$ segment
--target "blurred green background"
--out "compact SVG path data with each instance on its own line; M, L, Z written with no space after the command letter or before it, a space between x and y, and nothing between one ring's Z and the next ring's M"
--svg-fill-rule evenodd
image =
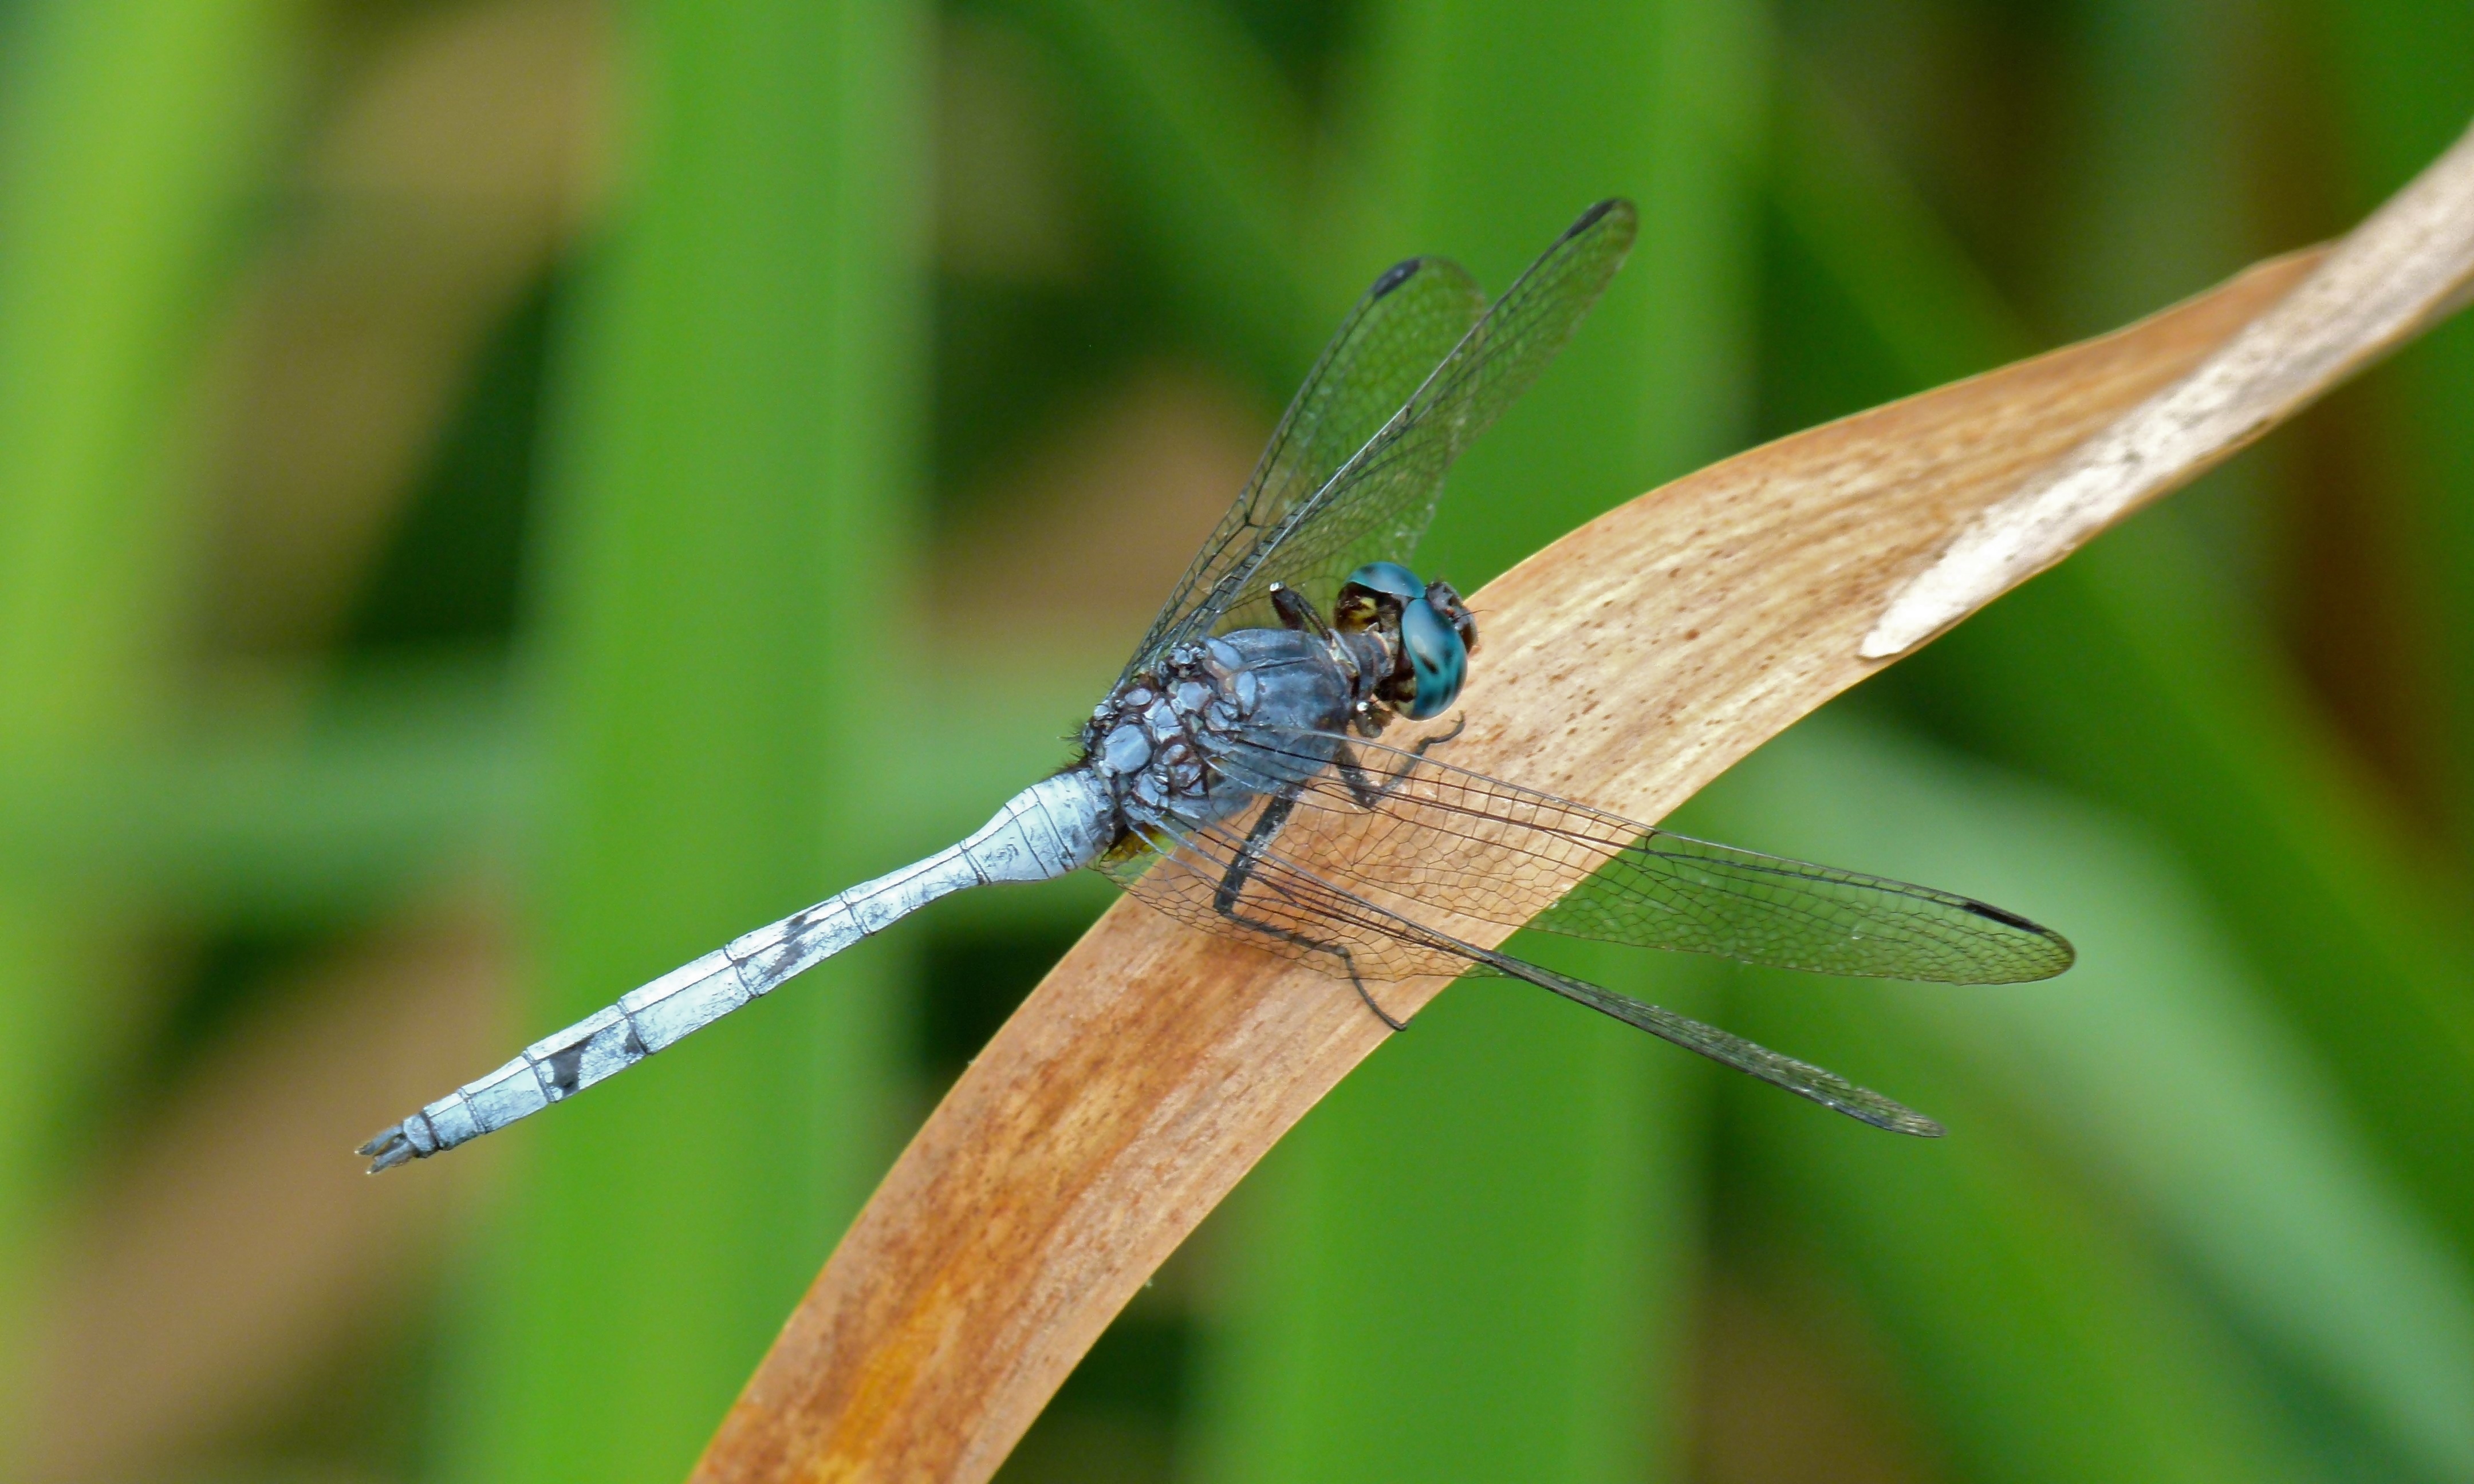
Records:
M2474 117L2474 11L2435 0L1639 0L1597 5L1401 0L0 0L0 1472L30 1482L675 1480L909 1130L1109 893L1097 878L958 898L591 1098L449 1159L370 1182L345 1151L371 1131L675 962L953 838L1048 766L1251 462L1290 388L1363 283L1411 251L1454 254L1498 288L1591 199L1636 197L1643 243L1572 351L1460 470L1421 563L1469 588L1593 513L1744 445L2114 325L2353 222ZM1458 988L1320 1108L1127 1309L1006 1467L1007 1480L2438 1481L2474 1477L2474 326L2461 322L1756 755L1683 812L1698 833L1977 893L2065 928L2083 960L2057 984L1982 991L1834 982L1548 944L1538 953L1843 1071L1943 1117L1947 1141L1895 1141L1518 988Z

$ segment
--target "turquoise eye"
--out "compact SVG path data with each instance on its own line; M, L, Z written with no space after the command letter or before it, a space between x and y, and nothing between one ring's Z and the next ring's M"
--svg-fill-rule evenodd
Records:
M1345 586L1351 586L1399 598L1404 602L1424 597L1425 586L1407 568L1398 562L1379 562L1361 566L1350 574Z
M1454 703L1466 680L1467 651L1458 632L1421 596L1404 605L1399 632L1416 676L1416 695L1403 713L1415 721L1438 716Z

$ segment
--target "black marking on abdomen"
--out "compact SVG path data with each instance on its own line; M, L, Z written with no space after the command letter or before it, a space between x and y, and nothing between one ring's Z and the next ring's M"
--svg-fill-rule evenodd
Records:
M546 1065L549 1073L546 1088L548 1097L554 1102L578 1091L581 1065L590 1037L551 1054L542 1065Z

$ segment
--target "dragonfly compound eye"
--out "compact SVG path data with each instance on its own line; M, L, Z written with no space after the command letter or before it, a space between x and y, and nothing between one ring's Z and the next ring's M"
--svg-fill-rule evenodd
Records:
M1466 680L1467 649L1458 630L1422 596L1403 606L1399 632L1415 675L1415 696L1402 710L1412 720L1424 720L1439 715L1454 703Z
M1345 596L1351 587L1361 589L1370 594L1384 594L1405 603L1424 596L1425 586L1405 565L1391 562L1378 562L1361 566L1350 573L1342 589Z

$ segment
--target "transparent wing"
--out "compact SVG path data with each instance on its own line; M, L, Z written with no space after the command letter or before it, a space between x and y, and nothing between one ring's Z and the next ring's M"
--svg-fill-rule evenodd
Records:
M1299 793L1277 839L1281 850L1349 890L1386 895L1485 922L1648 947L1713 954L1754 964L1826 973L1980 985L2050 978L2071 966L2074 951L2061 935L2001 908L1945 891L1699 841L1381 744L1354 742L1356 787L1340 768L1323 769ZM1261 732L1248 744L1259 753L1318 759L1330 756L1335 739L1311 733ZM1246 753L1225 765L1243 787L1271 781L1247 778Z
M1129 670L1141 667L1169 645L1233 628L1267 626L1273 621L1267 595L1273 583L1292 586L1325 608L1346 573L1367 561L1408 558L1431 518L1443 476L1454 460L1526 389L1568 340L1622 262L1637 233L1637 213L1631 203L1613 199L1590 207L1502 296L1393 414L1322 485L1285 503L1242 498L1153 625Z
M1327 971L1381 983L1429 975L1457 975L1474 966L1476 950L1367 899L1289 855L1278 843L1258 850L1252 867L1224 906L1222 897L1252 826L1273 801L1266 798L1224 824L1186 830L1149 843L1132 842L1100 863L1130 895L1188 924L1315 964Z
M1485 311L1485 296L1465 269L1445 258L1426 257L1400 262L1378 277L1350 312L1315 364L1282 418L1246 488L1196 556L1127 667L1128 676L1184 634L1185 623L1257 549L1262 534L1278 528L1299 503L1318 492L1402 407Z
M1535 984L1671 1042L1886 1131L1929 1137L1941 1137L1945 1131L1935 1120L1838 1075L1679 1014L1500 953L1490 953L1484 967L1497 974Z
M1304 962L1336 975L1378 982L1419 975L1456 975L1472 970L1531 983L1878 1128L1928 1137L1944 1132L1932 1119L1828 1071L1670 1011L1502 953L1465 943L1358 895L1286 853L1287 832L1247 845L1252 825L1278 802L1266 799L1226 824L1182 833L1152 851L1118 858L1105 867L1137 898L1191 925ZM1248 861L1242 879L1232 877L1231 867L1243 857Z

